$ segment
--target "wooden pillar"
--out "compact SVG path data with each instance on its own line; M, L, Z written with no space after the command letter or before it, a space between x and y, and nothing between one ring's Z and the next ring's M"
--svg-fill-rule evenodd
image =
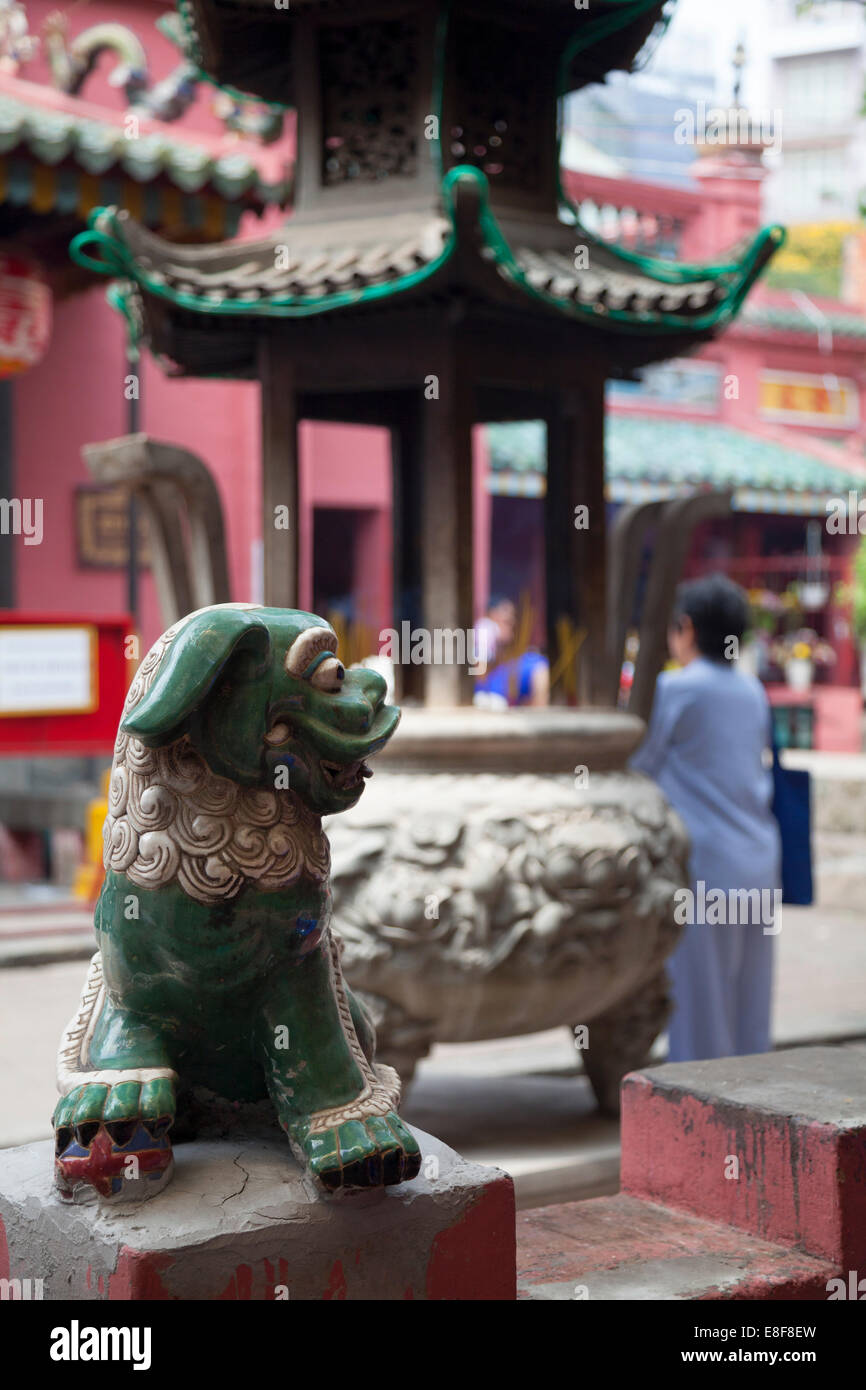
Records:
M604 407L603 380L578 389L561 392L547 420L547 486L545 504L545 549L547 644L551 668L551 703L604 704L606 584L606 533L603 456Z
M421 538L423 530L423 511L421 447L422 411L415 392L411 394L393 417L390 429L392 496L392 625L400 635L403 623L408 622L412 631L422 624L422 571ZM423 669L410 663L398 665L395 670L398 697L422 700L424 692Z
M546 643L551 675L550 704L567 704L577 697L576 668L579 653L569 652L567 648L577 640L578 616L578 538L574 525L575 505L574 468L579 424L577 404L573 396L561 396L546 419L547 439L547 472L544 512Z
M299 590L299 547L298 434L297 401L293 365L277 333L262 336L259 351L259 372L261 396L262 518L264 602L267 606L297 607Z
M605 382L602 376L587 382L580 392L580 437L575 482L576 504L588 507L589 523L587 529L577 531L580 561L578 571L578 607L581 627L587 632L581 650L578 685L580 702L597 705L608 703L606 674L607 654L607 584L606 580L607 538L605 491Z
M450 346L430 366L436 376L427 376L421 390L421 461L423 525L421 536L422 620L432 639L436 631L468 634L474 623L472 544L473 540L473 466L471 433L474 420L474 392L468 366ZM427 705L470 704L473 696L473 681L465 662L445 661L424 666L424 698ZM452 639L443 638L443 649L447 651Z

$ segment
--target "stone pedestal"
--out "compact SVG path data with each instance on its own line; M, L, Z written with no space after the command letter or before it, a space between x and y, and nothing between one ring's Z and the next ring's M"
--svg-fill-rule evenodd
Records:
M412 1183L329 1199L318 1194L290 1155L284 1137L270 1132L182 1144L175 1147L176 1170L170 1186L147 1202L123 1206L73 1205L62 1202L52 1187L52 1144L39 1142L0 1153L0 1279L23 1281L4 1288L4 1296L79 1300L512 1300L515 1296L515 1219L512 1180L498 1170L465 1162L454 1151L416 1129L424 1158L421 1173Z
M686 882L687 841L682 825L650 779L626 769L627 758L642 738L643 722L613 709L487 709L406 710L398 737L375 758L373 779L359 804L326 824L332 846L334 922L345 942L344 967L348 980L369 1006L377 1026L377 1056L395 1066L406 1084L433 1042L465 1042L535 1032L562 1025L573 1028L585 1069L604 1109L616 1109L622 1074L644 1063L669 1011L664 965L680 934L673 915L675 890Z

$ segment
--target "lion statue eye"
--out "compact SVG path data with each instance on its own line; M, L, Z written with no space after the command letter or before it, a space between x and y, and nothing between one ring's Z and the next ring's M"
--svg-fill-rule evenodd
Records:
M336 661L337 639L336 635L329 627L311 627L302 631L294 641L286 653L285 668L289 675L301 680L310 680L321 665L327 660Z
M342 684L345 677L345 669L341 661L334 656L329 656L320 663L310 676L310 683L316 690L338 693L342 688Z

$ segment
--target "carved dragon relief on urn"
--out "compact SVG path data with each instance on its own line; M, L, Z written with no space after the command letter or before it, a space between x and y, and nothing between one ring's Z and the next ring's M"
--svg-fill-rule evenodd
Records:
M228 603L194 612L163 634L143 661L128 692L116 742L104 835L105 880L94 918L98 943L78 1010L63 1036L58 1057L58 1103L54 1114L56 1183L66 1198L116 1200L151 1196L169 1180L173 1167L172 1126L201 1094L236 1104L270 1100L294 1154L324 1191L380 1187L415 1177L420 1167L419 1145L396 1113L401 1085L395 1070L374 1061L375 1035L369 1017L343 981L339 943L331 928L329 849L320 818L355 805L370 773L365 760L387 743L399 720L399 710L385 703L385 681L372 670L344 670L334 631L308 612Z

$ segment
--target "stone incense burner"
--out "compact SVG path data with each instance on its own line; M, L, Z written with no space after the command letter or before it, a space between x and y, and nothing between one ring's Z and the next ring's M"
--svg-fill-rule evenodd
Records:
M620 1076L643 1062L669 1014L664 964L680 933L673 919L673 893L686 882L687 837L681 823L650 780L624 767L642 735L642 721L615 710L406 710L399 736L377 761L377 775L360 805L327 827L334 851L334 915L346 944L344 968L376 1020L379 1051L407 1080L433 1043L471 1041L533 1032L560 1025L588 1027L581 1058L602 1108L617 1109Z

